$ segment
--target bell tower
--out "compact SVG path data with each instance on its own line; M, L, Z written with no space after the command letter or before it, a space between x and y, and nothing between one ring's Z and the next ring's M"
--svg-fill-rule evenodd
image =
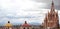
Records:
M44 29L58 29L59 27L59 22L58 11L56 12L54 7L54 3L53 0L51 4L51 8L50 12L47 13L44 20Z

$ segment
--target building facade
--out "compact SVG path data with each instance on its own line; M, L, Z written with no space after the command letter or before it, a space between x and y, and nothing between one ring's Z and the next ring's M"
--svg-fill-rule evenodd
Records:
M52 0L51 9L46 15L44 21L43 25L44 24L43 28L44 26L44 29L58 29L59 27L59 20L58 11L55 10L54 6L54 2Z

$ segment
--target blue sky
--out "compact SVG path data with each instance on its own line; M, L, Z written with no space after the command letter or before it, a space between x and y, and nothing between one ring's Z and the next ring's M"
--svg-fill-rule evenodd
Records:
M30 23L32 22L39 23L41 24L44 20L45 14L50 10L51 2L53 0L47 0L49 1L45 0L0 0L0 24L6 24L8 20L9 21L12 23L24 23L24 21L28 21L26 22ZM58 13L60 17L60 5L59 7L60 3L59 5L59 0L54 0L55 5L55 9L58 10ZM60 18L59 17L59 19L60 19Z

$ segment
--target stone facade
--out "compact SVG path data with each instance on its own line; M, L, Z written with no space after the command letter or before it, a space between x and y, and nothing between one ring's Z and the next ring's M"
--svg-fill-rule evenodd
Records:
M48 13L48 15L47 13L44 20L44 24L43 22L44 26L43 25L44 29L58 29L59 25L59 22L58 11L57 12L54 8L54 2L52 0L51 9Z

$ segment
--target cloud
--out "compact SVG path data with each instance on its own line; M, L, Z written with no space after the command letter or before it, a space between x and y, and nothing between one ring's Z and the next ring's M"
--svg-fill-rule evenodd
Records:
M7 23L8 20L11 21L12 25L14 23L16 24L16 23L21 23L22 22L23 23L24 21L26 21L30 23L30 22L36 22L37 23L38 22L38 23L42 23L44 20L45 15L48 12L48 10L50 10L51 0L48 0L48 1L47 0L45 1L45 0L0 0L0 3L1 5L0 5L1 7L0 7L0 19L2 19L0 20L0 23L2 22L2 23ZM59 4L55 4L56 7L59 7ZM56 8L56 9L59 9L59 8ZM56 2L55 3L56 3ZM58 3L58 2L57 2ZM60 10L59 10L60 11ZM37 22L36 21L37 21Z
M42 8L49 9L50 9L51 4L52 0L31 0L38 3L42 3L40 2L44 3L48 3L46 5L48 6ZM60 10L60 1L59 3L60 0L53 0L54 2L55 8L58 10Z

